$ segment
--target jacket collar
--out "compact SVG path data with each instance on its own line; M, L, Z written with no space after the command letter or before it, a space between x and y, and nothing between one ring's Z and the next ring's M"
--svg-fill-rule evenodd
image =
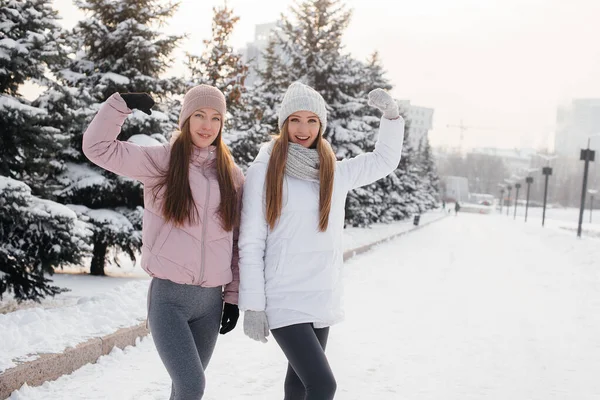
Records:
M274 139L269 142L262 144L260 148L259 152L254 161L256 163L268 163L270 158L274 141Z
M198 165L202 166L206 163L212 163L216 158L216 146L212 145L205 148L200 148L193 145L192 158L191 156L192 163Z

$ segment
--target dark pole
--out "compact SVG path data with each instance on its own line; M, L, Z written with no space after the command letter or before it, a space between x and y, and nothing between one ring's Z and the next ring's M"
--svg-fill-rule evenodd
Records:
M521 185L520 183L516 183L515 185L516 191L515 201L514 210L514 218L512 219L516 219L517 206L518 202L519 191L521 187Z
M543 213L542 226L544 226L545 222L546 206L547 202L547 198L548 186L549 176L552 175L552 168L550 167L544 167L542 171L542 172L545 177L545 187L544 194L543 209Z
M505 193L504 189L501 189L500 192L501 195L500 200L500 213L502 213L503 206L504 200L504 191Z
M527 188L527 192L526 207L525 218L525 222L527 222L528 212L529 201L530 195L530 187L533 182L533 177L528 177L526 178Z
M592 193L590 201L590 225L592 222L592 214L593 206L594 196Z
M506 207L507 209L507 217L509 214L510 206L510 202L511 196L512 186L510 185L509 184L507 188L508 190L508 203Z
M580 155L580 160L585 160L584 169L584 173L582 187L581 203L580 208L577 236L581 237L582 228L583 216L585 205L585 200L587 188L587 183L589 168L589 162L594 160L595 152L589 148L590 143L590 139L588 139L588 145L587 149L582 149Z

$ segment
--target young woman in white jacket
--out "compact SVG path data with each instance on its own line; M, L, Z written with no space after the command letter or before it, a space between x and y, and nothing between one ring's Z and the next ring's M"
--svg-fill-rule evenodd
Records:
M341 301L342 285L344 208L347 193L352 189L369 184L390 174L399 165L404 133L404 122L392 97L380 88L369 93L369 103L383 112L375 151L338 162L328 142L323 137L327 122L326 104L321 95L307 85L297 82L288 87L279 111L280 134L262 148L247 172L244 188L239 242L240 272L239 307L244 311L244 333L255 340L265 342L270 330L289 361L284 388L285 400L320 400L333 399L336 389L336 383L324 352L330 327L344 319Z

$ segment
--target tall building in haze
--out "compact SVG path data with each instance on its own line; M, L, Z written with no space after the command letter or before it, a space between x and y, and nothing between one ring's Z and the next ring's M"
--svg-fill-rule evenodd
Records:
M409 140L414 150L423 149L426 143L427 136L429 132L433 127L433 119L434 109L418 106L411 104L410 100L397 100L401 113L405 116L408 127Z
M248 42L245 49L241 52L244 56L244 61L251 64L251 66L248 77L246 79L246 85L250 86L257 80L256 69L261 69L265 67L262 54L266 49L269 43L272 31L276 28L276 22L260 24L255 26L254 42Z
M559 107L557 113L557 123L554 147L555 153L561 157L579 159L580 153L580 149L587 147L588 135L600 134L600 99L575 99L567 106ZM594 138L591 147L600 149L600 138Z

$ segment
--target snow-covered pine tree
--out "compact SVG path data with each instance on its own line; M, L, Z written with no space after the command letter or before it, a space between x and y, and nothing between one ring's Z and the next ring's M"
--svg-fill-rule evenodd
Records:
M288 85L294 81L299 80L311 86L321 94L329 105L335 104L339 98L339 92L340 88L335 79L340 73L340 60L343 56L342 36L350 21L351 13L341 0L305 0L291 8L292 17L284 16L280 24L281 29L275 35L283 63L291 67L286 69L288 76Z
M342 39L343 33L350 20L351 11L347 10L341 0L306 0L291 7L291 16L283 16L273 36L273 41L265 56L266 68L260 75L262 83L270 87L263 92L274 94L270 102L276 110L287 88L293 81L300 81L312 87L323 96L328 106L328 126L325 136L330 142L338 157L343 158L362 153L360 146L352 147L352 141L360 139L360 126L355 126L348 120L348 115L363 105L356 96L360 90L359 78L356 74L359 63L343 53Z
M234 51L229 43L231 35L240 17L234 15L233 9L224 4L222 7L213 7L212 37L203 41L206 47L202 55L187 53L188 60L187 64L191 77L189 85L207 84L219 88L224 94L226 99L228 112L233 118L226 119L227 128L231 128L235 122L236 112L245 108L244 100L245 86L245 80L248 74L248 66L242 61L242 55Z
M427 200L422 189L421 178L421 172L419 164L415 160L416 154L408 139L408 124L405 128L404 144L400 163L398 168L394 172L378 182L378 189L381 194L383 201L383 206L380 210L379 220L382 222L388 222L404 219L420 213L426 210L425 204Z
M87 243L90 233L84 222L80 221L72 210L60 204L33 196L29 187L25 183L0 175L0 300L4 293L12 292L17 300L38 300L48 295L52 296L66 290L51 285L52 281L45 276L54 274L54 268L60 267L67 263L79 263L83 254L89 250Z
M362 141L350 144L357 145L365 151L373 151L376 140L376 135L380 121L379 111L367 105L367 96L370 91L377 88L392 90L392 85L385 75L385 71L381 63L378 53L374 52L365 62L357 65L355 72L361 85L357 101L363 106L354 110L353 115L355 119L361 118L362 128L365 133L360 137ZM365 187L359 188L349 192L346 204L346 222L353 226L366 226L376 222L382 222L381 217L383 211L389 207L387 197L396 196L395 192L400 188L395 188L388 182L382 180Z
M366 90L370 91L376 88L381 88L386 90L390 90L394 87L386 76L387 73L384 68L382 64L380 56L378 51L374 51L368 58L365 66L364 75L363 73Z
M260 89L247 90L243 95L244 108L236 109L231 130L223 137L230 149L236 163L239 166L245 171L254 160L262 144L270 140L270 134L274 133L271 129L270 125L265 122L268 117L269 109L263 106Z
M47 195L52 188L51 180L53 176L63 170L64 165L57 157L67 138L57 129L47 124L48 111L35 103L31 103L20 95L19 90L23 83L30 81L42 86L53 84L46 74L54 68L62 68L68 60L63 32L57 22L58 18L50 0L0 1L0 88L0 226L0 296L7 291L13 292L17 300L36 299L59 293L64 290L51 285L51 280L44 276L53 274L54 268L67 263L79 262L84 252L89 250L86 244L89 232L72 211L62 205L31 195Z
M56 152L60 150L64 137L56 130L44 125L43 121L46 111L34 106L20 95L19 88L26 80L45 86L49 81L45 76L49 65L64 65L67 59L67 54L58 20L57 12L52 8L52 0L34 0L14 1L0 0L0 127L0 174L23 181L30 185L35 194L43 194L49 176L61 170L62 164L56 161Z
M182 79L171 77L160 77L174 61L169 57L183 37L174 35L166 36L161 34L159 28L178 9L178 4L160 3L153 0L129 0L118 2L111 0L78 0L74 2L85 12L88 18L78 23L71 34L75 48L79 50L69 68L58 72L58 76L69 86L79 88L81 100L91 104L91 113L95 112L98 104L104 101L115 92L149 92L157 102L156 110L151 117L136 110L126 121L120 139L125 140L136 134L167 134L175 127L165 114L164 102L170 95L183 93L184 85Z
M277 112L279 104L283 96L283 92L290 82L286 71L287 67L280 63L280 54L275 40L271 40L263 54L265 67L261 69L255 66L255 71L259 79L253 86L246 89L242 96L244 107L237 110L233 128L231 135L225 136L237 164L244 170L252 163L260 149L261 145L271 140L270 136L278 133L278 117Z
M149 92L158 103L150 117L136 109L126 120L119 139L132 141L141 145L160 145L176 126L172 111L167 106L171 94L181 94L184 89L183 80L162 76L171 62L170 55L180 40L180 36L164 36L158 31L159 26L176 11L177 4L167 4L149 0L127 0L120 2L109 0L79 0L75 2L87 15L87 19L80 21L70 34L76 52L68 67L55 72L63 88L53 88L39 100L63 115L65 124L60 121L60 128L68 133L71 145L63 150L60 155L66 164L66 171L57 178L62 189L54 192L59 201L65 204L74 204L74 210L93 225L93 253L90 273L102 276L109 249L116 247L133 257L141 245L139 214L143 201L140 183L99 169L87 160L81 150L82 134L103 101L115 92ZM114 226L120 226L124 231L118 232ZM127 223L127 217L134 218Z
M306 0L291 8L291 15L283 17L273 35L272 41L263 56L266 66L258 74L260 78L259 86L263 103L269 114L266 122L270 125L273 132L277 132L277 110L287 87L293 82L298 80L311 86L323 96L328 106L328 127L324 136L332 145L338 159L353 157L371 149L374 143L374 137L379 120L379 111L367 105L367 94L373 87L366 82L376 80L367 78L367 66L343 52L342 37L345 29L350 21L351 13L340 0ZM351 193L347 202L347 221L353 225L363 225L374 218L376 212L371 208L376 201L369 188L363 188Z
M248 91L244 84L249 71L249 66L242 60L242 56L234 51L229 43L231 35L240 17L234 16L234 11L226 5L213 8L212 38L204 41L206 48L201 56L188 53L188 61L187 65L191 74L190 85L205 84L217 87L224 93L227 103L228 115L225 121L225 133L223 137L228 144L236 162L244 171L254 159L259 149L261 143L269 140L268 134L270 130L261 123L265 114L261 98L257 91Z
M268 131L272 134L278 133L278 116L277 112L280 104L283 98L284 92L293 80L289 74L288 67L285 63L282 57L283 53L282 46L285 42L281 37L282 33L281 28L282 23L280 20L279 27L273 33L268 45L266 49L263 53L263 59L264 67L256 70L258 81L253 90L259 100L262 110L261 115L263 123L268 126Z
M426 138L424 147L420 154L421 159L422 179L421 178L422 189L426 195L426 200L425 204L426 209L432 209L436 207L440 196L440 183L434 156L428 138Z

